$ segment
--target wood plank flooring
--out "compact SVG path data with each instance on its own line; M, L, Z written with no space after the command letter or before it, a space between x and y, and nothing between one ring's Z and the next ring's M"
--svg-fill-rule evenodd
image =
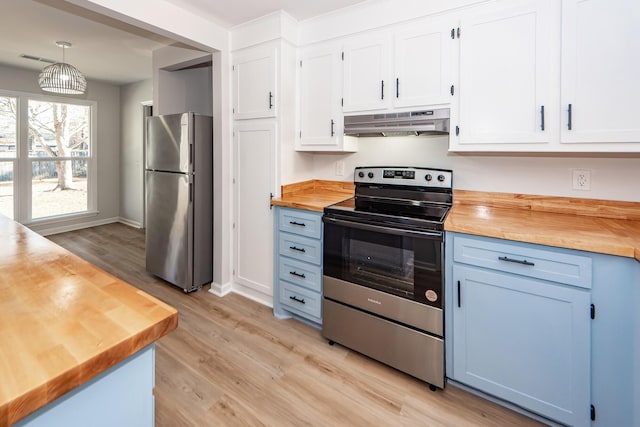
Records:
M329 346L316 329L294 320L276 320L271 309L235 294L219 298L203 290L187 295L145 272L144 232L122 224L111 224L103 226L49 236L51 240L135 286L176 307L179 311L179 327L156 344L156 426L473 426L534 426L537 422L449 385L444 391L431 392L425 383L338 345Z

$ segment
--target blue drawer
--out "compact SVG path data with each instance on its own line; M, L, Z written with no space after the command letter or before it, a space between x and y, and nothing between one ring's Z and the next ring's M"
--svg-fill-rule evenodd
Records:
M293 233L311 238L320 239L322 234L322 215L318 213L307 212L298 210L283 208L279 210L279 230L284 232Z
M322 270L320 266L310 264L286 257L279 257L279 278L317 292L321 292L322 280Z
M279 236L279 254L307 262L317 265L321 265L322 253L322 241L309 238L293 234L281 232Z
M279 291L280 302L286 309L292 312L318 323L321 323L321 294L307 289L281 280L279 283L280 293Z
M532 245L516 242L511 242L481 237L455 235L453 247L454 251L453 256L455 262L462 263L555 282L590 289L592 285L592 261L590 257L571 254L564 250L552 248L546 249L536 249L529 247Z

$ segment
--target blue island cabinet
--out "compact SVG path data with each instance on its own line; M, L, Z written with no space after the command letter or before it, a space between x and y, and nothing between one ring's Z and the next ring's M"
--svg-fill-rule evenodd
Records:
M154 427L154 401L153 390L155 382L155 344L151 344L144 349L133 355L84 384L16 423L14 427L145 427Z
M640 299L638 263L633 259L449 232L446 236L446 291L445 340L447 348L447 376L452 380L556 422L574 426L640 426L637 406L633 401L639 397L637 352L639 337L637 305Z
M322 321L321 307L322 303L322 267L323 233L322 213L282 207L276 207L275 224L275 243L274 306L274 315L278 318L283 319L293 317L307 322L317 327L321 327Z

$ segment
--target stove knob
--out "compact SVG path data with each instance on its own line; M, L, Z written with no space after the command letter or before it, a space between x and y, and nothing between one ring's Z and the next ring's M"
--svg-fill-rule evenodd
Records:
M374 174L373 172L369 172L368 175L368 176L370 179L374 178Z
M358 174L358 177L363 178L365 176L364 172L360 171Z
M438 175L438 181L443 182L445 180L445 176L441 174L442 175Z
M433 177L432 176L431 174L429 174L425 175L426 182L427 181L431 181Z

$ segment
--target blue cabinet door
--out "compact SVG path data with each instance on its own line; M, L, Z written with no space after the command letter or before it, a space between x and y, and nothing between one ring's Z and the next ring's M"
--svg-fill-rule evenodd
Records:
M590 426L590 291L516 275L455 264L453 268L453 306L449 308L453 313L453 379L516 404L533 412L569 425Z

